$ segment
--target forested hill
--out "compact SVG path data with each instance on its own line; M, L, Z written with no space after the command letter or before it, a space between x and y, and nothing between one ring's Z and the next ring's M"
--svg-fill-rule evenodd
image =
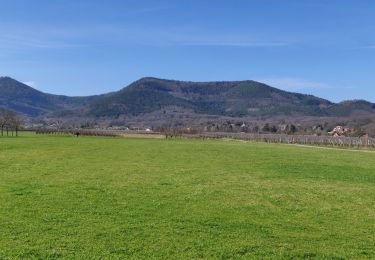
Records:
M44 93L22 83L9 77L0 77L0 107L10 109L28 116L37 116L64 109L75 109L87 105L92 97L71 97Z
M89 113L102 116L111 116L124 113L136 115L162 109L167 106L175 106L190 109L195 113L204 114L235 116L276 114L286 114L321 115L326 114L325 110L334 104L326 100L309 95L286 92L255 81L208 82L189 82L169 80L165 80L154 78L143 78L133 83L127 87L119 91L106 96L90 104Z
M127 115L136 116L157 111L161 111L167 107L177 107L195 114L242 117L243 116L280 116L284 115L291 116L295 115L304 116L347 116L357 112L375 114L375 105L366 101L348 101L336 104L324 99L313 96L284 91L256 81L195 82L168 80L153 78L143 78L116 92L98 96L80 97L73 97L54 95L41 92L9 77L0 77L0 107L11 109L31 117L51 114L65 116L74 115L105 118L117 117L121 115Z

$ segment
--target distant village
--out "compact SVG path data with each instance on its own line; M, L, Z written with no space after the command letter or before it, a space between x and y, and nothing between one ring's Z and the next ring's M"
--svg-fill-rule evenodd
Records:
M266 123L263 125L255 125L250 123L240 122L233 123L229 121L221 123L211 123L188 127L184 126L157 126L131 125L126 126L116 125L108 125L108 126L99 124L91 123L79 126L72 126L64 124L60 122L56 123L44 124L27 124L25 128L32 129L37 129L41 128L52 129L86 129L101 130L143 132L166 132L174 129L179 132L193 134L197 133L212 132L245 133L277 134L292 135L303 135L326 136L340 137L344 136L351 137L369 137L368 133L360 129L351 128L339 125L331 127L326 124L320 124L309 127L304 127L300 125L290 124L285 123L277 124Z

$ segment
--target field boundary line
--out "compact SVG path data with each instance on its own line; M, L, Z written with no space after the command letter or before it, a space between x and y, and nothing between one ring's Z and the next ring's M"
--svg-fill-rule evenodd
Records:
M334 147L316 146L312 145L296 144L285 144L287 145L300 147L311 148L321 149L330 150L347 151L356 152L360 152L375 153L375 150L371 150L355 149L340 148Z

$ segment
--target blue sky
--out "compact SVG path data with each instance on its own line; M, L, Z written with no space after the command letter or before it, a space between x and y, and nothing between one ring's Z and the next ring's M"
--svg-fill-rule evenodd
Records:
M261 81L282 89L316 95L335 101L347 99L365 99L375 102L375 1L371 0L253 0L77 0L0 0L0 75L8 75L46 92L70 95L89 95L117 90L144 76L151 76L172 79L199 81L251 79Z

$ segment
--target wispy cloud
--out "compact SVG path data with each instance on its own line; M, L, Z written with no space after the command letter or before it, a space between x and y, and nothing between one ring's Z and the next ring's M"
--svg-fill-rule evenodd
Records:
M262 36L254 34L255 35L244 35L243 33L223 32L217 32L213 31L209 32L204 32L196 28L171 28L167 33L162 31L158 33L168 42L176 45L195 46L201 46L244 47L281 47L285 46L290 45L290 42L271 37Z
M7 28L0 28L0 34L2 35L0 39L0 49L5 50L15 50L42 49L61 49L72 48L82 46L67 37L60 36L55 33L45 29L33 30L26 30Z
M285 42L278 42L268 41L270 42L263 41L265 42L259 41L232 41L224 40L224 39L221 41L203 41L205 40L199 41L189 41L181 42L182 45L193 46L216 46L221 47L219 46L226 47L281 47L286 46L289 44Z
M256 80L274 87L290 91L310 90L323 89L329 89L333 87L325 83L312 81L304 79L291 77L282 77L280 78L260 78Z
M375 49L375 45L367 45L363 46L358 46L353 49L360 49L358 50L371 49Z
M79 45L75 44L57 40L39 39L32 39L28 37L15 36L11 36L9 37L5 36L0 39L0 46L4 49L10 48L12 49L35 48L52 49L56 49L69 48L76 47Z
M168 10L170 8L167 6L163 6L157 5L159 6L150 6L137 9L131 11L126 13L126 15L139 15L146 14L155 13Z
M32 81L27 81L23 82L24 84L31 87L36 88L37 86L36 82Z
M135 25L117 26L109 24L102 24L97 26L82 27L76 28L68 27L52 28L47 25L40 28L34 28L31 30L24 28L12 27L8 25L0 25L0 49L16 50L29 49L58 49L77 48L95 45L109 45L128 44L158 46L204 46L233 47L250 48L273 47L277 48L286 46L292 43L269 36L257 35L244 35L240 32L236 33L231 32L213 31L208 32L202 28L178 26L159 27L155 26L148 27L140 25ZM141 12L151 12L155 9L146 9L137 11Z

